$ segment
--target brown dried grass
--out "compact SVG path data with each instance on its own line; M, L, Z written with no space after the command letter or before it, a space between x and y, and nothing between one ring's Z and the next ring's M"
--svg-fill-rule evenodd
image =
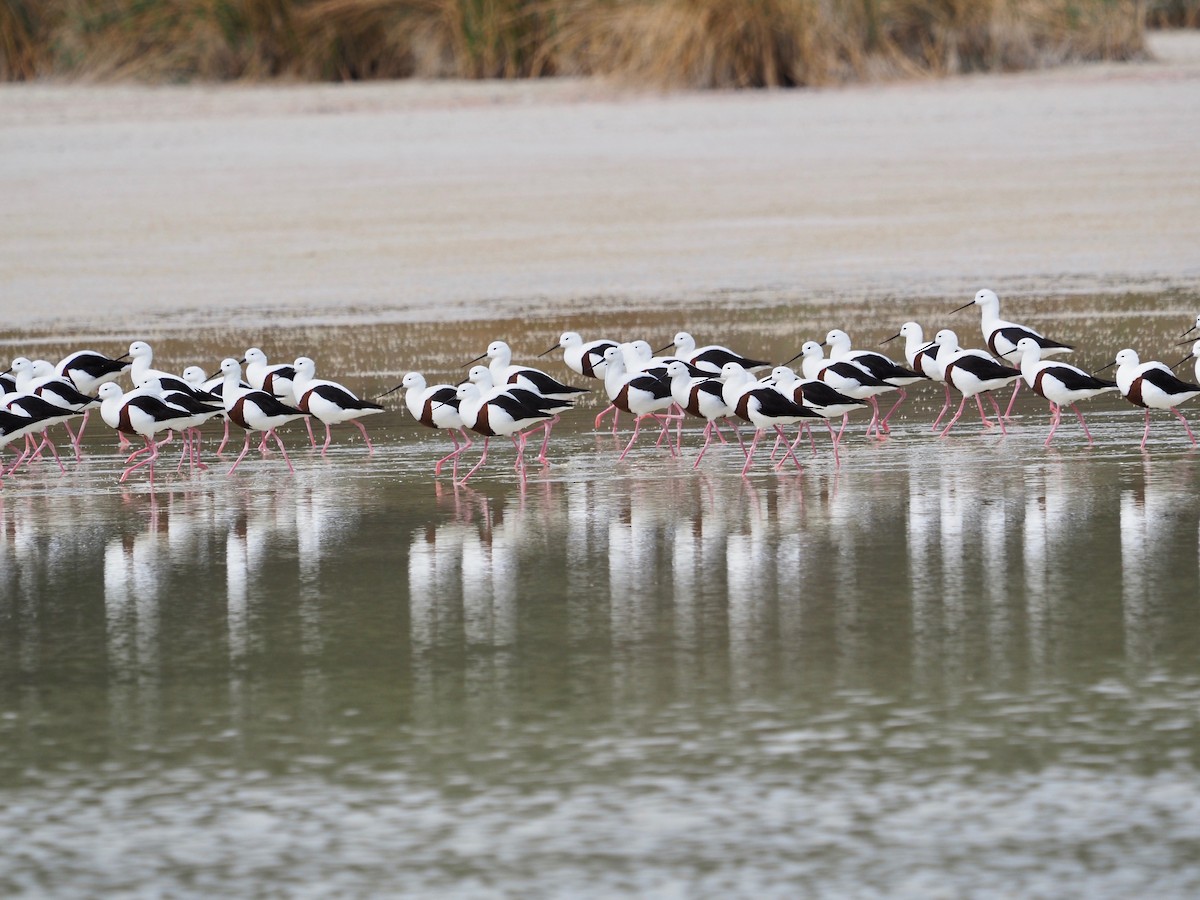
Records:
M0 77L14 79L53 76L160 81L286 78L312 80L418 77L512 78L564 74L613 76L640 83L694 87L788 86L983 70L1013 70L1087 59L1126 59L1143 53L1143 10L1137 0L0 0Z

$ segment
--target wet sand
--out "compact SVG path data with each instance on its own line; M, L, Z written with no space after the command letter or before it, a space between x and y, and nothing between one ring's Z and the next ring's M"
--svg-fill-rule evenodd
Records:
M180 325L179 313L226 324L270 312L293 320L466 318L702 301L768 302L959 294L986 283L1009 295L1200 287L1200 170L1193 163L1200 137L1200 34L1156 35L1154 62L829 90L752 93L642 93L596 82L383 84L336 86L8 86L0 89L0 190L8 214L0 218L0 293L8 327Z

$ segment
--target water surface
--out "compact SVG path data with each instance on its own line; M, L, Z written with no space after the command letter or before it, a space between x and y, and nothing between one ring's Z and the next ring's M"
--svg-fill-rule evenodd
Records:
M587 430L593 411L569 417L553 443L553 466L519 482L506 447L467 489L429 473L446 441L395 415L376 418L377 455L348 440L322 461L291 435L298 475L253 454L236 476L165 477L154 496L139 479L121 488L113 439L95 428L84 460L61 479L49 465L6 481L0 501L0 890L35 895L498 895L1189 896L1200 890L1200 552L1197 458L1177 424L1157 419L1149 455L1138 452L1141 414L1110 399L1089 408L1097 446L1086 449L1073 422L1044 451L1045 410L1028 399L1009 437L982 433L968 418L960 436L939 443L926 431L940 393L926 391L882 446L855 435L839 468L820 441L803 474L759 472L743 481L736 447L717 447L695 473L696 430L685 433L685 458L674 461L647 442L617 466L617 441ZM529 356L547 346L566 322L323 328L287 324L272 335L271 356L304 352L367 391L391 386L408 367L446 376L495 336L512 335ZM584 328L666 341L682 323L778 359L833 324L879 339L899 325L861 307L832 322L829 308L598 314ZM1078 298L1025 306L1024 317L1081 343L1080 356L1098 365L1127 342L1160 356L1194 313L1180 298ZM243 349L228 332L158 336L164 365L210 359ZM954 304L933 300L912 311L926 319Z

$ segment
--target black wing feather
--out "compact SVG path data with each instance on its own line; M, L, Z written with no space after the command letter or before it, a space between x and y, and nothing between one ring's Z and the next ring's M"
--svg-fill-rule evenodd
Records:
M867 402L848 397L827 384L819 381L806 381L800 384L803 400L811 404L820 407L845 404L865 406Z
M769 362L751 359L721 348L709 348L693 357L692 364L703 363L721 368L729 362L735 362L748 369L772 365Z
M865 368L875 377L885 381L889 378L917 378L926 377L920 373L900 365L881 354L870 353L853 358L854 363Z
M148 414L157 422L167 421L182 418L185 413L180 407L169 405L164 399L147 395L141 395L130 399L126 405L134 407Z
M306 415L302 411L292 406L285 404L271 393L259 390L244 394L244 401L254 403L264 415L270 417L284 415Z
M94 379L102 377L106 375L120 373L132 365L131 361L118 361L97 353L83 352L78 354L62 366L64 374L77 370Z
M871 374L860 367L848 362L837 362L830 365L825 369L845 378L854 379L864 386L871 387L890 386L884 381Z
M790 400L774 389L768 388L755 388L751 393L759 402L759 406L762 413L767 416L782 417L786 416L811 418L818 417L817 413Z
M1148 382L1169 395L1186 393L1192 391L1200 391L1200 385L1193 384L1183 381L1164 368L1153 368L1148 370L1141 376L1144 382Z
M669 381L664 377L660 377L649 373L636 376L628 382L629 386L648 393L658 399L663 399L672 396ZM665 369L661 370L665 373Z
M992 335L989 342L993 350L998 352L994 344L996 336L1003 336L1015 346L1022 338L1031 338L1036 341L1041 348L1046 349L1060 348L1065 349L1075 349L1069 345L1045 337L1030 329L1018 326L1009 326L995 330Z
M312 391L323 398L348 410L364 410L369 409L382 410L384 406L368 401L361 400L345 389L333 384L317 385Z
M1116 382L1101 379L1068 365L1053 365L1043 370L1046 374L1053 377L1063 384L1065 388L1072 391L1091 390L1117 387Z
M537 391L543 394L583 393L588 393L590 389L572 386L559 381L546 373L533 369L524 369L513 374L507 381L511 384L516 383L519 379L523 378L532 383Z
M969 354L953 359L950 364L971 374L982 381L987 381L1018 376L1021 374L1019 370L980 356Z

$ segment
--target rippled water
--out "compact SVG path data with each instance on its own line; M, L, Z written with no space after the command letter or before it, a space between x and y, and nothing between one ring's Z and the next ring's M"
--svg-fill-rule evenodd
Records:
M0 892L63 896L296 895L612 896L1191 896L1200 890L1200 512L1196 460L1177 424L1157 423L1150 455L1139 454L1140 413L1105 400L1090 417L1098 446L1086 450L1069 422L1044 452L1045 412L1031 400L1009 438L976 433L937 443L926 430L938 392L928 392L883 446L853 442L839 469L821 451L802 475L739 477L739 451L719 446L698 473L646 445L617 467L611 437L591 435L580 412L553 444L555 465L520 486L499 447L495 464L467 490L435 485L428 471L445 442L398 417L377 417L378 454L369 460L358 442L341 444L326 461L297 448L295 479L274 459L249 458L235 478L166 479L154 498L140 481L120 489L114 443L96 428L85 460L62 479L45 466L6 482L0 504ZM294 324L277 334L278 346L313 346L357 387L389 387L409 366L447 373L495 333L496 323L321 330ZM1113 341L1164 348L1189 320L1174 297L1127 303L1077 298L1027 309L1058 334L1087 334L1082 354L1100 364ZM741 346L780 357L828 309L748 311L731 317ZM672 332L680 318L668 312L599 320L613 328ZM212 329L198 336L207 358L220 356L230 337ZM562 322L533 333L503 322L536 352ZM877 332L872 310L855 309L850 325ZM164 335L155 344L182 357L183 335ZM692 314L713 329L721 310Z

